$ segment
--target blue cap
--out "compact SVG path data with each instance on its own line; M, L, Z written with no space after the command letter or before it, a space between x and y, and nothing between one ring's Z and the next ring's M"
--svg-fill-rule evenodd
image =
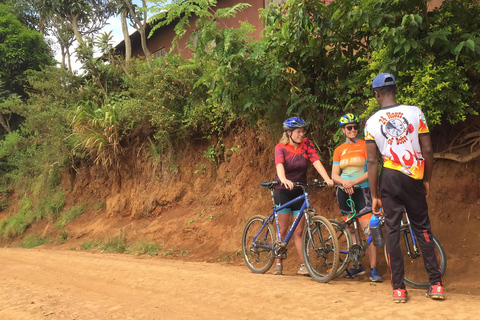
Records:
M393 85L397 84L393 75L388 73L381 73L375 77L372 83L372 88L376 88L386 86Z

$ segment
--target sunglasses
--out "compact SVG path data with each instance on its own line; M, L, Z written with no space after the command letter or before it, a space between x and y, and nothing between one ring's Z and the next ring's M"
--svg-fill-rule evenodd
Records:
M357 125L347 125L349 126L345 126L346 130L351 131L353 129L357 130L358 132L359 126Z

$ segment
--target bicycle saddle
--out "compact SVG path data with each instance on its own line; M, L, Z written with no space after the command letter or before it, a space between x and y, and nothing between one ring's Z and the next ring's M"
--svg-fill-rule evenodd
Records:
M279 181L270 181L268 182L263 182L261 183L261 187L266 187L271 188L279 183L277 182Z

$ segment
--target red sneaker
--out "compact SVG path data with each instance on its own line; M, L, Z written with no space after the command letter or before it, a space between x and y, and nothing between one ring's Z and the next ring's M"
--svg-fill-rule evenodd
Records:
M426 294L427 297L434 299L444 300L445 298L445 297L442 284L439 282L438 281L436 285L430 285L430 286Z
M407 299L407 291L404 289L394 289L393 292L393 302L398 303L406 303Z

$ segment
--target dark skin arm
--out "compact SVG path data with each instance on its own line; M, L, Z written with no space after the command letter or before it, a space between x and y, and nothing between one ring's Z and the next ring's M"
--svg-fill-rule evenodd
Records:
M382 207L382 203L377 190L378 180L378 168L377 151L377 147L375 143L366 142L367 158L367 164L368 180L370 185L370 189L372 198L372 208L373 214L378 215L380 214L380 208Z
M424 171L424 177L423 181L426 195L428 198L430 186L430 182L433 170L433 150L431 142L430 135L422 135L419 137L420 147L422 151L422 155L425 160Z

